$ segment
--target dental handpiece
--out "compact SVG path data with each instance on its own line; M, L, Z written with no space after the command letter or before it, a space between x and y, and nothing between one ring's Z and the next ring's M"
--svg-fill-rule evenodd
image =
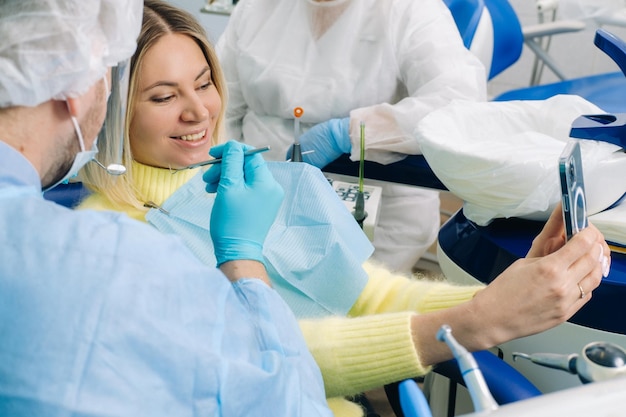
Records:
M437 333L437 340L444 342L448 345L458 363L459 368L471 397L476 412L497 410L498 405L488 388L485 380L472 354L456 341L452 334L450 326L443 324Z
M576 366L578 355L576 354L571 354L567 355L546 353L528 354L513 351L512 356L514 362L519 358L523 358L529 360L534 363L547 367L566 371L572 374L576 374L577 372Z

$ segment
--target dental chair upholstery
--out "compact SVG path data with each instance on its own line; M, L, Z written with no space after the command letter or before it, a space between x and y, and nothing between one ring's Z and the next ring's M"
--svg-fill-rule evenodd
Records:
M480 351L473 354L488 387L493 397L499 405L503 405L535 397L542 394L539 389L535 386L518 371L490 351ZM385 387L392 408L398 417L424 417L425 401L424 396L414 380L407 380ZM455 360L449 360L434 367L433 372L450 379L452 392L456 389L456 384L467 386ZM454 410L448 410L448 415L454 415Z
M451 11L465 45L479 57L489 71L489 81L516 62L520 58L524 44L541 60L561 78L565 78L552 59L540 45L541 38L578 31L584 29L584 23L576 21L556 21L522 27L514 9L507 0L444 0ZM521 88L506 92L494 98L495 101L521 100L537 100L546 99L558 94L572 94L581 96L608 112L617 112L626 111L626 103L623 98L626 94L626 55L623 41L602 29L603 36L595 36L594 44L615 61L621 71L576 78L543 85Z
M536 37L547 36L575 31L581 28L570 22L552 22L523 29L514 10L507 0L444 0L450 9L465 45L477 55L489 70L489 79L495 77L518 60L525 44L533 50L537 48ZM494 98L495 101L524 100L542 100L560 94L573 94L581 96L608 112L626 112L626 44L606 30L599 29L593 42L614 60L622 71L606 74L599 74L542 85L517 89L502 94ZM447 189L433 173L422 155L408 155L405 159L388 165L365 161L364 173L366 178L443 190ZM352 161L345 154L322 169L326 172L358 177L359 167L358 161Z
M81 182L71 182L73 183L60 184L50 190L46 191L43 195L45 199L52 201L69 208L74 208L85 198L91 193Z

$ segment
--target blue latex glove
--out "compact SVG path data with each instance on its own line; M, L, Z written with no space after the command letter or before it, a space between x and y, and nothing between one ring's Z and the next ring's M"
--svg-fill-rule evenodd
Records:
M284 191L274 179L261 155L257 154L244 157L244 152L253 148L235 141L231 141L212 148L209 152L210 156L223 158L221 163L213 165L202 177L207 184L205 189L210 193L217 192L210 220L210 230L218 266L226 262L236 260L254 260L263 262L263 244L267 234L274 221L283 199Z
M306 132L300 136L299 141L303 155L302 156L302 161L320 168L322 168L339 157L343 154L351 152L351 143L349 133L350 119L348 117L340 119L332 119L315 125ZM287 153L286 159L291 158L291 147ZM315 152L308 153L304 153L312 150Z

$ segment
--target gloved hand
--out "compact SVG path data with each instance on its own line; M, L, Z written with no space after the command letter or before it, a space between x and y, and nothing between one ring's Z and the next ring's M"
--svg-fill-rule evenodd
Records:
M257 154L244 157L244 152L253 148L235 141L230 141L212 148L208 153L214 157L223 157L222 162L214 165L203 175L203 180L207 183L206 190L210 193L217 192L210 220L210 230L218 266L231 260L254 260L263 262L263 244L267 234L274 221L283 199L284 191L274 179L261 155Z
M351 152L351 143L349 133L350 119L348 117L340 119L332 119L315 125L306 132L300 136L299 141L303 155L301 160L319 168L322 168L343 154ZM291 146L286 155L286 159L291 158ZM310 153L304 153L311 150L315 151Z

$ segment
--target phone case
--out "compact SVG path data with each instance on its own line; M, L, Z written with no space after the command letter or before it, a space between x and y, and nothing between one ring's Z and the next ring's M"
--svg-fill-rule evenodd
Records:
M587 219L584 180L580 147L578 141L574 140L568 142L559 159L559 169L562 197L562 208L567 240L588 225Z

